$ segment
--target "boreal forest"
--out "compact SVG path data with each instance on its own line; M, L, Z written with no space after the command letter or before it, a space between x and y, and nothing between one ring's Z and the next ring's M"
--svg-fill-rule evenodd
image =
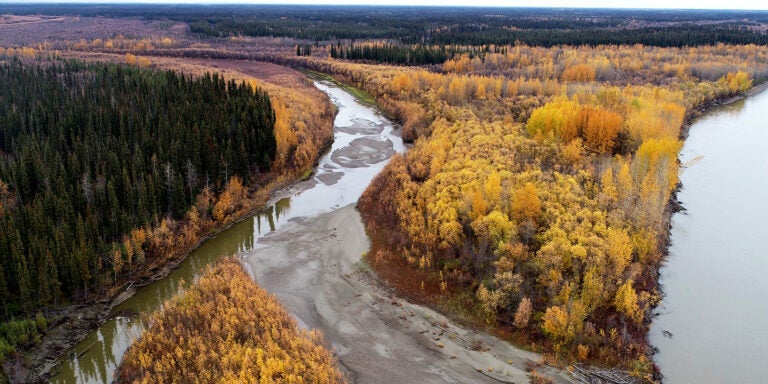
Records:
M649 335L665 293L659 279L669 251L671 220L680 207L676 197L685 165L678 160L690 126L711 108L760 93L768 76L768 13L757 11L646 10L332 6L50 5L11 4L0 7L0 319L0 355L11 378L49 379L51 366L39 371L28 362L56 361L78 341L62 342L55 352L48 345L71 334L61 324L80 329L76 340L114 315L109 312L142 287L166 277L196 248L233 225L266 209L279 215L278 203L323 185L332 186L347 173L382 162L380 173L365 180L352 220L319 231L335 239L340 226L360 229L364 253L339 238L335 250L285 246L281 269L310 253L338 276L355 290L345 305L334 306L334 295L347 298L315 278L287 283L290 294L268 292L275 277L259 269L255 253L277 239L289 242L304 235L286 231L340 215L344 208L333 204L283 225L270 215L270 235L258 234L250 246L237 246L238 256L198 270L164 306L137 316L146 325L113 376L121 382L353 382L382 374L352 358L344 334L374 323L414 337L392 320L434 310L446 319L425 322L436 331L413 350L456 360L458 374L495 379L520 371L529 382L575 382L610 368L613 382L663 382ZM485 345L460 332L444 336L453 327L496 338L517 352L504 369L471 365L478 360L461 353L484 353ZM351 312L352 302L375 297L405 311L370 323L348 324L329 314ZM376 116L345 112L351 103L323 87L338 88ZM354 270L350 272L330 257L354 249ZM85 325L72 320L89 307L99 320ZM397 124L394 137L370 137L382 134L389 119ZM369 346L386 358L398 345L393 345ZM298 287L316 286L319 298L302 296ZM464 341L459 354L440 337ZM359 135L346 141L339 133Z

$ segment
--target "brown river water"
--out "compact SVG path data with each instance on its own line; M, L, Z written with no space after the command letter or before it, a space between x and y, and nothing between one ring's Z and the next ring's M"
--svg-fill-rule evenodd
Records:
M673 215L669 256L661 272L660 282L665 296L660 306L650 334L651 344L658 348L655 360L664 376L664 384L701 384L730 383L755 384L768 382L765 366L768 355L768 251L762 241L768 238L768 91L752 97L713 109L693 123L680 156L681 163L687 164L680 177L683 187L677 196L686 210Z

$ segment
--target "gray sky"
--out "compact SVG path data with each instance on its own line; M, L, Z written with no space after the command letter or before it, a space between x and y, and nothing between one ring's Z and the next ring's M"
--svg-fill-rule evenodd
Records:
M442 5L446 6L455 5L516 7L588 7L611 8L678 8L701 9L749 9L768 10L768 2L757 0L732 0L728 1L716 0L626 0L503 0L379 0L372 1L354 0L287 0L283 1L269 0L227 0L223 1L209 0L81 0L58 1L54 0L39 0L35 2L55 3L74 2L82 3L86 2L113 3L189 3L222 4L230 3L245 4L339 4L375 5L430 5L435 6ZM0 2L25 2L18 0L0 0Z

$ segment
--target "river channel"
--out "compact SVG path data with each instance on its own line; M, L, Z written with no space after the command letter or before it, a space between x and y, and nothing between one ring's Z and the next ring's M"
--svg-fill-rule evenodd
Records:
M142 288L132 297L114 309L116 316L93 332L70 352L68 357L58 368L52 383L109 383L126 349L141 332L144 325L136 314L154 311L166 300L179 291L183 280L189 284L208 265L224 255L238 254L256 282L279 299L301 326L321 330L338 358L342 369L352 383L473 383L527 383L526 362L541 360L539 355L519 349L492 336L463 328L435 311L398 298L378 281L362 259L370 244L355 204L372 179L395 153L406 151L397 127L373 107L362 104L346 91L328 82L315 82L316 86L327 94L338 109L334 125L334 145L321 159L313 176L285 190L261 213L234 226L202 244L169 277ZM563 383L560 370L541 368Z
M225 255L244 254L257 247L259 239L298 218L313 217L356 202L370 181L383 167L394 152L403 152L405 148L399 136L399 129L373 108L358 103L353 96L330 83L319 82L315 85L328 94L339 110L334 127L334 142L330 151L321 158L315 174L308 180L300 182L284 192L283 196L254 217L241 222L204 243L197 249L174 271L166 278L141 288L133 297L114 308L114 314L136 314L154 311L166 300L178 292L182 281L191 282L208 265ZM108 383L112 381L114 371L131 342L141 333L143 325L138 316L116 316L94 331L70 352L70 356L57 368L58 374L53 378L52 383Z
M768 109L768 91L755 96L713 109L692 124L680 156L681 163L687 164L680 176L683 188L677 195L685 210L672 216L671 244L667 261L661 271L660 283L665 294L650 334L651 344L658 348L655 360L664 376L664 383L674 384L741 383L764 383L768 380L763 369L768 357L768 278L768 253L762 241L768 239L768 202L768 125L765 120Z

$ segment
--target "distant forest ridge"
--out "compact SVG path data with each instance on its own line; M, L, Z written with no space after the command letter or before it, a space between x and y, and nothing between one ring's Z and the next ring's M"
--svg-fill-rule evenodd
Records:
M5 4L2 13L120 17L141 17L149 19L169 19L189 23L193 32L215 37L224 37L236 35L288 37L315 41L382 39L408 44L469 44L473 45L522 43L535 46L619 44L641 44L666 47L709 45L720 43L733 44L768 44L768 11L722 10L650 10L555 8L499 8L431 7L292 5L140 5L71 4L59 5L35 4Z

